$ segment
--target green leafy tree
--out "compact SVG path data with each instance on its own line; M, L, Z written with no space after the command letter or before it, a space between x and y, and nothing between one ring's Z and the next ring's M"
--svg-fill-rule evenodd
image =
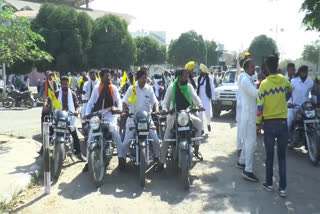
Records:
M54 57L54 61L50 63L45 62L37 63L36 66L40 71L45 71L49 69L56 70L64 74L68 72L78 73L88 68L88 62L87 53L91 47L92 23L93 22L89 16L85 12L79 13L74 9L64 6L55 6L51 4L44 4L41 8L35 20L33 20L32 26L34 30L42 35L47 42L42 47Z
M7 68L8 74L19 74L23 75L31 73L34 66L34 63L31 61L27 60L23 62L21 61L17 61L9 67Z
M205 41L206 46L207 50L207 65L208 67L213 66L218 64L218 56L219 58L222 54L220 51L219 54L216 50L217 46L218 46L216 42L214 41Z
M320 41L316 41L309 45L305 45L304 48L302 55L303 59L310 62L315 64L318 72L319 65L320 49Z
M89 62L92 67L97 68L101 68L105 67L123 69L123 70L128 69L134 63L136 56L136 47L133 39L128 31L128 27L126 21L116 16L112 15L106 15L96 20L94 25L92 39L92 47L89 52Z
M137 50L137 59L135 64L141 66L148 65L150 66L154 64L161 64L165 62L166 58L166 48L165 46L161 46L156 40L149 37L138 37L134 39L136 44Z
M31 30L31 25L28 19L21 17L16 17L10 9L0 11L0 64L5 63L9 65L9 66L19 61L23 62L26 60L31 61L35 61L43 59L49 61L53 58L46 52L41 50L37 44L38 42L43 44L45 42L44 38L40 35L36 33Z
M301 10L305 12L306 14L303 20L303 24L307 27L307 30L315 30L319 31L320 29L320 0L304 0L301 7Z
M191 60L195 61L199 63L205 63L206 57L206 46L202 36L193 31L192 31L185 33L181 34L179 38L176 40L171 41L171 42L168 49L168 57L169 63L170 63L176 66L184 66L187 62Z
M275 42L272 38L270 38L265 35L260 35L256 37L255 37L251 43L248 50L251 54L251 56L254 61L258 66L262 66L265 57L266 57L271 54L279 52L277 46Z

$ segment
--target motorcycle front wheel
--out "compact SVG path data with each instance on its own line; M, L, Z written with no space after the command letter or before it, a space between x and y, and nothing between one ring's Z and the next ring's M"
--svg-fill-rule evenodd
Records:
M33 107L34 103L34 102L31 98L27 98L24 100L24 104L27 108L31 109Z
M65 152L65 147L63 142L56 142L54 146L54 150L52 151L53 153L51 159L51 173L57 180L59 177L61 172L63 160L63 156Z
M99 147L96 147L96 148L89 152L88 162L89 172L92 182L94 183L97 188L98 188L103 185L105 173L106 170L104 162L103 153Z
M145 177L146 169L146 149L144 148L142 148L139 153L140 162L140 166L139 171L140 169L139 176L139 182L141 187L144 187L145 185L145 179L146 175Z
M319 146L320 140L320 136L315 133L313 133L309 135L309 144L307 150L308 148L308 154L310 159L313 164L313 165L317 166L319 164L320 160L320 144Z
M11 108L13 106L14 100L11 98L9 97L7 98L2 101L3 107L7 108Z
M188 150L180 150L179 159L180 157L181 163L181 178L183 186L185 190L189 190L190 186L189 171L189 167L190 157L188 153Z

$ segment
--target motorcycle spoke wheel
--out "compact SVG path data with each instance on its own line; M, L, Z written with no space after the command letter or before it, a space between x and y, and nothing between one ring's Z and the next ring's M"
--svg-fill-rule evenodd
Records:
M8 108L12 107L14 102L11 98L8 98L4 100L3 100L2 104L3 102L3 107Z

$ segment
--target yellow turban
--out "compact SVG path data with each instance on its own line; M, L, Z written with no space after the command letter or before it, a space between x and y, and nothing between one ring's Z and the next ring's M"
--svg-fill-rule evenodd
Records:
M194 69L195 65L195 62L194 61L190 61L185 65L185 69L190 71Z
M249 52L245 52L244 55L247 57L251 55Z
M208 69L206 65L202 64L199 65L201 66L199 66L201 71L205 73L208 73Z

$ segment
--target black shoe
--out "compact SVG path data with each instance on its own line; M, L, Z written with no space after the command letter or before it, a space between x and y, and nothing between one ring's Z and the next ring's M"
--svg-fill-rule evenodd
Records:
M41 146L41 149L37 152L41 157L43 154L43 146Z
M264 188L264 189L268 191L272 191L272 185L270 186L266 184L268 183L264 183L262 184Z
M126 162L125 158L118 158L118 166L119 170L123 170L126 166Z
M211 132L211 126L209 125L206 127L208 128L208 132Z
M154 166L154 170L153 168L154 172L160 172L164 170L164 164L159 162Z
M237 156L240 157L241 155L242 149L239 149L237 152Z
M88 171L88 164L85 164L85 166L82 171L83 173L84 171L84 173Z
M243 169L242 176L246 179L253 182L258 182L259 180L252 172L248 172L244 170L246 169Z
M236 167L240 169L244 169L245 168L245 164L240 164L238 161Z

